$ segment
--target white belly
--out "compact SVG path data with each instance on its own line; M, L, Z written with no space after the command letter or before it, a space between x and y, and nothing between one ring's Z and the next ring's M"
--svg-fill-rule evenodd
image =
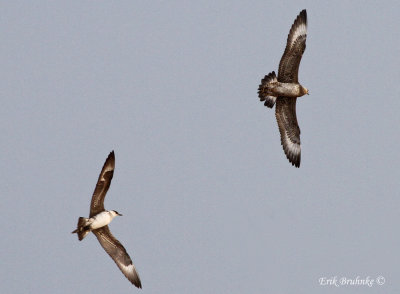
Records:
M107 225L112 221L112 217L108 211L104 211L100 213L91 218L92 220L90 227L92 230L100 228Z

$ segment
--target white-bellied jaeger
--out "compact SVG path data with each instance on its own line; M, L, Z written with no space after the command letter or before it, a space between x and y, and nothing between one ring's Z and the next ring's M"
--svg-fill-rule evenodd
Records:
M308 89L299 84L298 79L298 72L301 59L306 47L307 27L307 15L306 10L302 10L294 22L289 33L285 50L279 64L278 78L274 71L265 76L258 88L258 94L261 101L265 101L264 105L272 109L276 101L276 109L275 113L281 138L281 143L287 158L294 166L299 167L301 158L300 135L300 129L298 125L296 113L296 98L308 94Z
M78 228L71 233L77 233L80 242L89 232L93 232L104 249L114 261L122 272L130 282L139 288L142 288L141 281L134 265L130 257L123 246L110 232L108 225L116 215L123 216L114 210L104 210L104 200L107 192L110 186L114 171L115 165L115 158L114 151L112 151L106 160L100 174L91 200L90 213L89 218L79 217L77 227Z

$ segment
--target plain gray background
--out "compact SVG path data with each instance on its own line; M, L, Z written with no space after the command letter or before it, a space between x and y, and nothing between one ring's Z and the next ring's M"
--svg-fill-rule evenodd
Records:
M0 114L1 206L1 293L255 293L400 293L398 224L400 220L399 182L400 108L399 2L273 1L88 1L3 1L0 12L1 100ZM293 168L283 153L273 110L267 109L258 100L257 89L263 75L277 69L290 28L298 13L307 8L309 25L306 50L300 66L299 80L312 94L298 99L297 114L301 130L302 160L300 169ZM105 206L125 215L112 221L111 231L124 244L139 272L144 288L138 291L125 278L91 234L81 243L70 232L75 228L78 216L88 216L90 199L103 163L112 149L116 155L116 168ZM386 278L384 286L319 286L319 277L375 278L380 275Z

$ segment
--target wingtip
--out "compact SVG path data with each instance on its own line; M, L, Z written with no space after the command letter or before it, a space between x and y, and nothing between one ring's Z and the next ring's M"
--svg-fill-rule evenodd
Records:
M307 13L306 9L303 9L299 14L297 18L303 20L303 21L307 26Z
M292 165L297 168L301 167L300 166L300 162L292 162Z
M113 149L109 154L104 164L105 165L109 162L111 162L112 165L115 165L115 154Z
M296 28L302 24L304 24L306 28L308 26L307 21L307 14L306 9L303 9L297 16L291 28L291 31L295 30L295 28ZM289 34L290 36L290 31Z
M299 168L300 166L301 157L301 153L296 154L287 148L284 148L285 154L288 160L294 167Z
M142 289L142 285L140 280L139 278L136 280L131 280L131 283L136 287L140 289Z
M134 269L134 277L132 278L128 278L132 284L138 288L142 289L142 284L139 276L135 268Z
M112 150L109 155L108 157L111 158L115 158L115 155L114 150Z
M142 289L142 285L140 281L140 279L138 283L134 283L134 284L137 288Z
M296 156L295 154L291 153L289 153L289 154L285 152L287 158L292 165L293 166L297 168L301 167L300 166L301 156L301 154L300 154Z

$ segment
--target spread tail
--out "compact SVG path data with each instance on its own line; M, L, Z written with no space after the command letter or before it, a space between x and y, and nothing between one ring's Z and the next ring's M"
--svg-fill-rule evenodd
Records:
M88 224L88 218L80 217L79 216L77 227L72 233L77 233L79 241L83 240L83 239L90 231L90 227Z
M261 80L261 84L259 85L258 94L260 101L265 101L264 105L270 108L272 108L274 105L277 97L271 95L271 91L269 90L270 84L278 82L274 71L267 75Z

